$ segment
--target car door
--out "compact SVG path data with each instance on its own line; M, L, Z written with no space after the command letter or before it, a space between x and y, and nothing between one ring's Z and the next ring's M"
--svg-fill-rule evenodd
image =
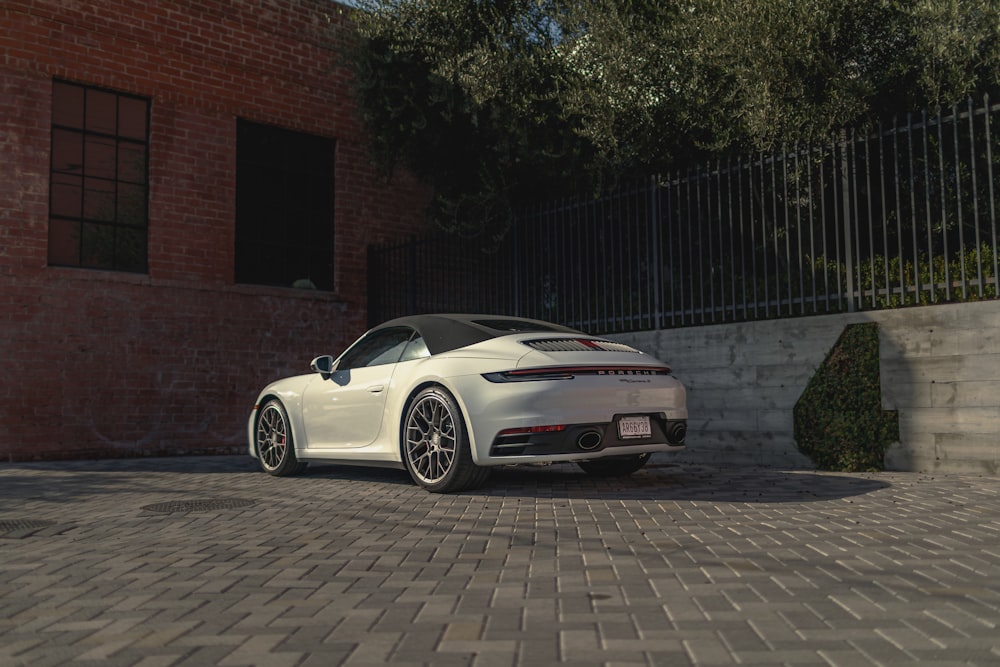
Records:
M373 331L360 339L340 357L332 373L318 375L305 390L303 398L303 417L310 450L352 449L366 446L375 440L381 428L385 405L393 372L414 331L408 327L392 327Z

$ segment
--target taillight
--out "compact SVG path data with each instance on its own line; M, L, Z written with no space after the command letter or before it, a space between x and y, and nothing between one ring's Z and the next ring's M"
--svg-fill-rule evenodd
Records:
M567 425L545 425L541 426L521 427L510 428L502 430L498 433L498 437L515 435L528 434L543 433L560 432L566 430Z
M498 383L552 380L566 380L573 379L574 375L571 371L559 369L526 369L482 374L484 378L491 382Z
M580 375L615 376L637 376L670 375L670 368L665 366L656 367L644 366L576 366L574 367L552 367L520 369L482 374L484 378L491 382L498 383L530 381L559 380L568 380Z

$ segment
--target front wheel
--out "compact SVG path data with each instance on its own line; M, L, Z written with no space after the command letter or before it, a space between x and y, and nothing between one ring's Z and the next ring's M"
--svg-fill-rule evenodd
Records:
M277 400L271 400L264 405L257 418L255 442L260 463L265 472L275 476L290 476L300 472L307 466L296 459L289 420L283 405Z
M577 462L578 466L590 475L606 477L627 476L641 469L649 461L650 453L640 455L615 457Z
M408 471L415 483L431 492L446 493L474 488L482 484L488 475L488 469L476 466L472 458L471 447L460 410L453 397L440 387L431 387L420 392L413 400L406 414L403 429L403 457Z

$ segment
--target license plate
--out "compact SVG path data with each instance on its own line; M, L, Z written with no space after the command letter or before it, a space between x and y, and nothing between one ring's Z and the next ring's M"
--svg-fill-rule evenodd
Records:
M623 416L618 419L618 430L620 439L650 438L652 434L649 416L645 415L639 416Z

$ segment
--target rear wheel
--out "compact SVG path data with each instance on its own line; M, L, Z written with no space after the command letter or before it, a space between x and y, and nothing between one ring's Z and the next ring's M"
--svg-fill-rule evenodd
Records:
M406 414L403 430L403 456L408 472L417 484L431 492L446 493L474 488L482 484L489 475L488 469L476 466L472 458L471 447L460 410L453 397L441 387L431 387L420 392L413 400Z
M578 462L578 466L590 475L606 477L627 476L641 469L648 461L651 455L648 453L639 455L615 457Z
M289 476L301 472L307 465L296 460L288 415L279 400L271 400L265 404L258 414L255 441L259 460L263 470L274 476Z

